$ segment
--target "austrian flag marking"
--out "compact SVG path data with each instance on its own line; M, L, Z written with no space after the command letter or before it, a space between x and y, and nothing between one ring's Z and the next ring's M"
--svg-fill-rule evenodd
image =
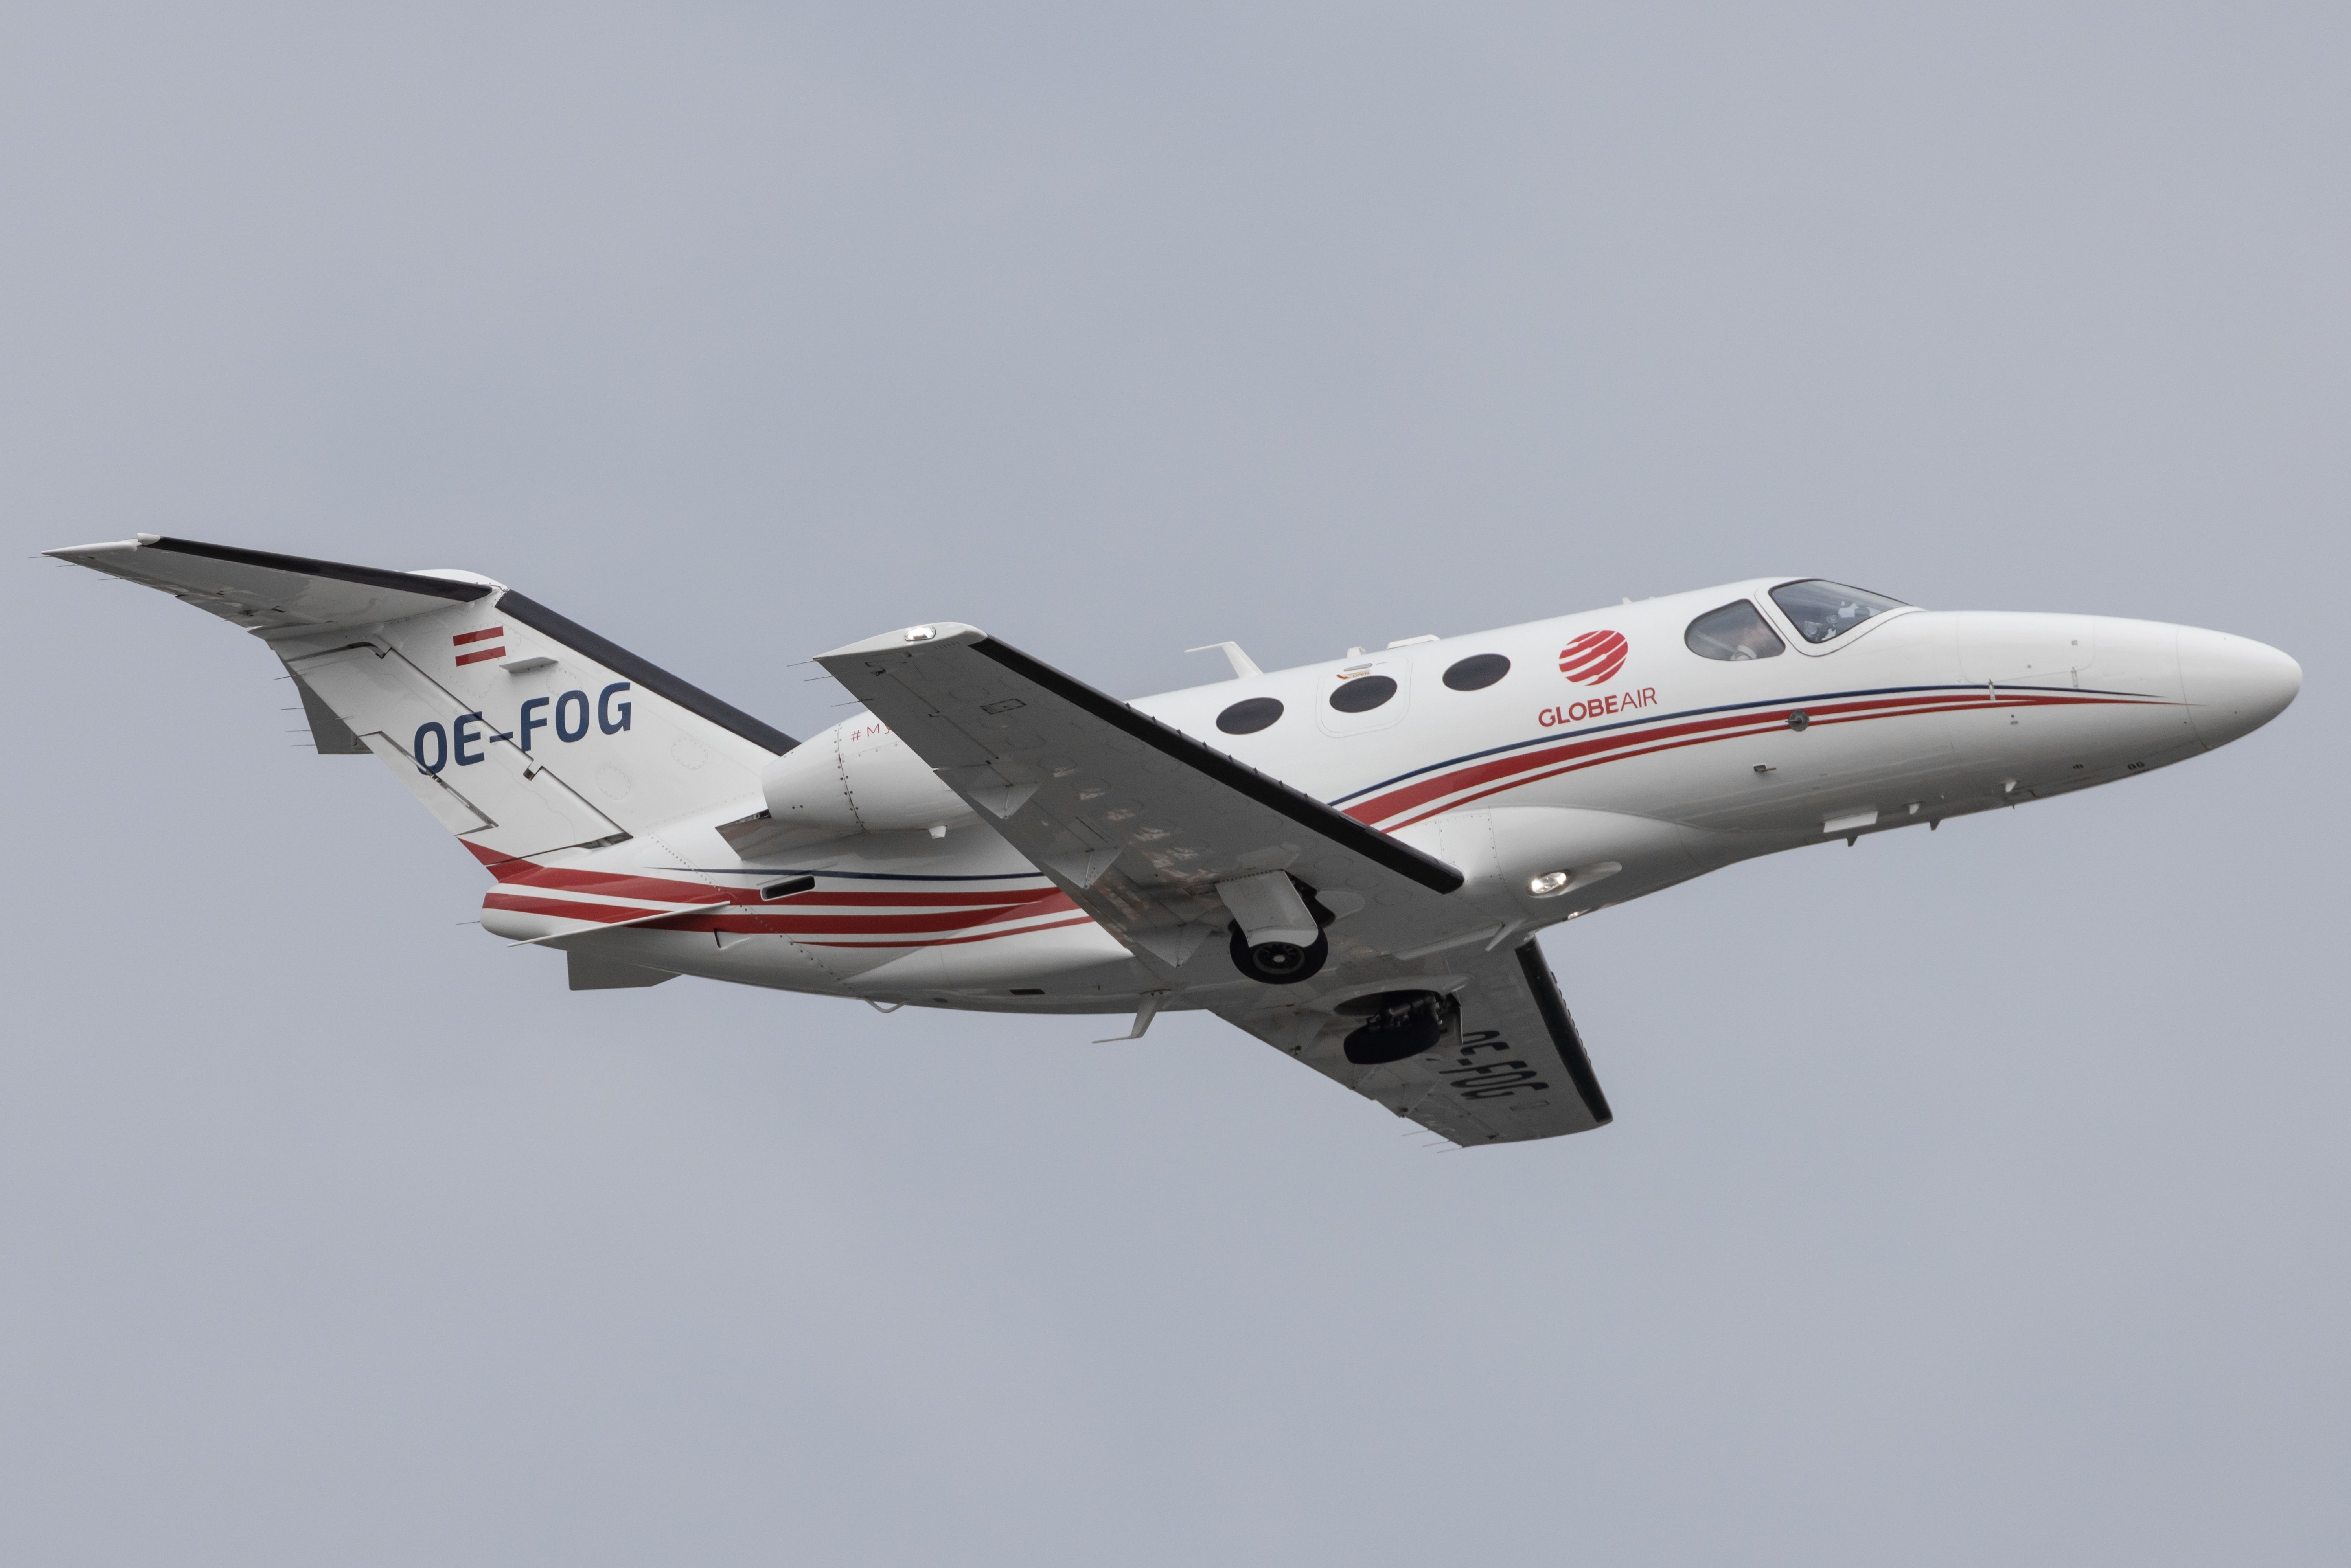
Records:
M460 648L487 642L498 642L500 645L476 648L457 653L455 663L461 666L504 656L506 651L502 643L505 629L500 625L455 635L452 640L454 645Z
M1615 631L1603 630L1583 633L1561 651L1561 672L1570 682L1581 685L1597 685L1614 677L1623 666L1630 651L1626 637Z

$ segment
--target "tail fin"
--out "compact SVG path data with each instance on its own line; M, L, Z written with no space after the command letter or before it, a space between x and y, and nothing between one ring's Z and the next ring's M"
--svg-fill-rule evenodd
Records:
M631 837L675 820L743 803L756 810L761 767L796 744L790 737L503 585L465 572L396 572L142 534L133 540L52 550L48 555L172 593L266 640L294 678L321 753L377 755L444 824L492 862Z

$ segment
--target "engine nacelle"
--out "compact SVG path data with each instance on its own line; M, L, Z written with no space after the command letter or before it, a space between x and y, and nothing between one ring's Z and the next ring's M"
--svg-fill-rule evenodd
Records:
M866 832L950 828L977 820L970 810L916 754L878 720L862 715L806 741L766 766L760 776L765 803L776 828L830 837Z

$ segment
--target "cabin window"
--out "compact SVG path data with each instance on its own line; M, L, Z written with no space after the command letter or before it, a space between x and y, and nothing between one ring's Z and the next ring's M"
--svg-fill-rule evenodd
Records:
M1384 705L1395 695L1398 688L1395 679L1383 675L1363 675L1341 683L1329 698L1330 706L1337 711L1353 714L1367 712Z
M759 891L763 901L774 901L811 890L815 885L814 876L802 875L762 885Z
M1279 720L1284 713L1284 706L1280 700L1270 697L1255 697L1235 703L1222 711L1216 719L1217 728L1225 733L1234 735L1252 734L1267 728Z
M1468 656L1447 668L1442 678L1445 686L1457 691L1475 691L1492 685L1504 677L1511 668L1509 657L1495 653Z
M1785 645L1750 601L1741 600L1700 615L1689 624L1685 636L1686 645L1693 652L1708 659L1735 662L1773 657L1784 653Z
M1905 606L1903 602L1871 592L1822 580L1810 580L1780 586L1770 591L1774 601L1808 643L1823 643L1877 615Z

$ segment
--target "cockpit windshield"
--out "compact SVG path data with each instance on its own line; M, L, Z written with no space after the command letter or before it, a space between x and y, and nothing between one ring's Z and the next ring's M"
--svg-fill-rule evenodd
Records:
M1771 596L1809 643L1824 643L1876 616L1907 605L1890 598L1823 580L1809 580L1782 585L1771 591Z

